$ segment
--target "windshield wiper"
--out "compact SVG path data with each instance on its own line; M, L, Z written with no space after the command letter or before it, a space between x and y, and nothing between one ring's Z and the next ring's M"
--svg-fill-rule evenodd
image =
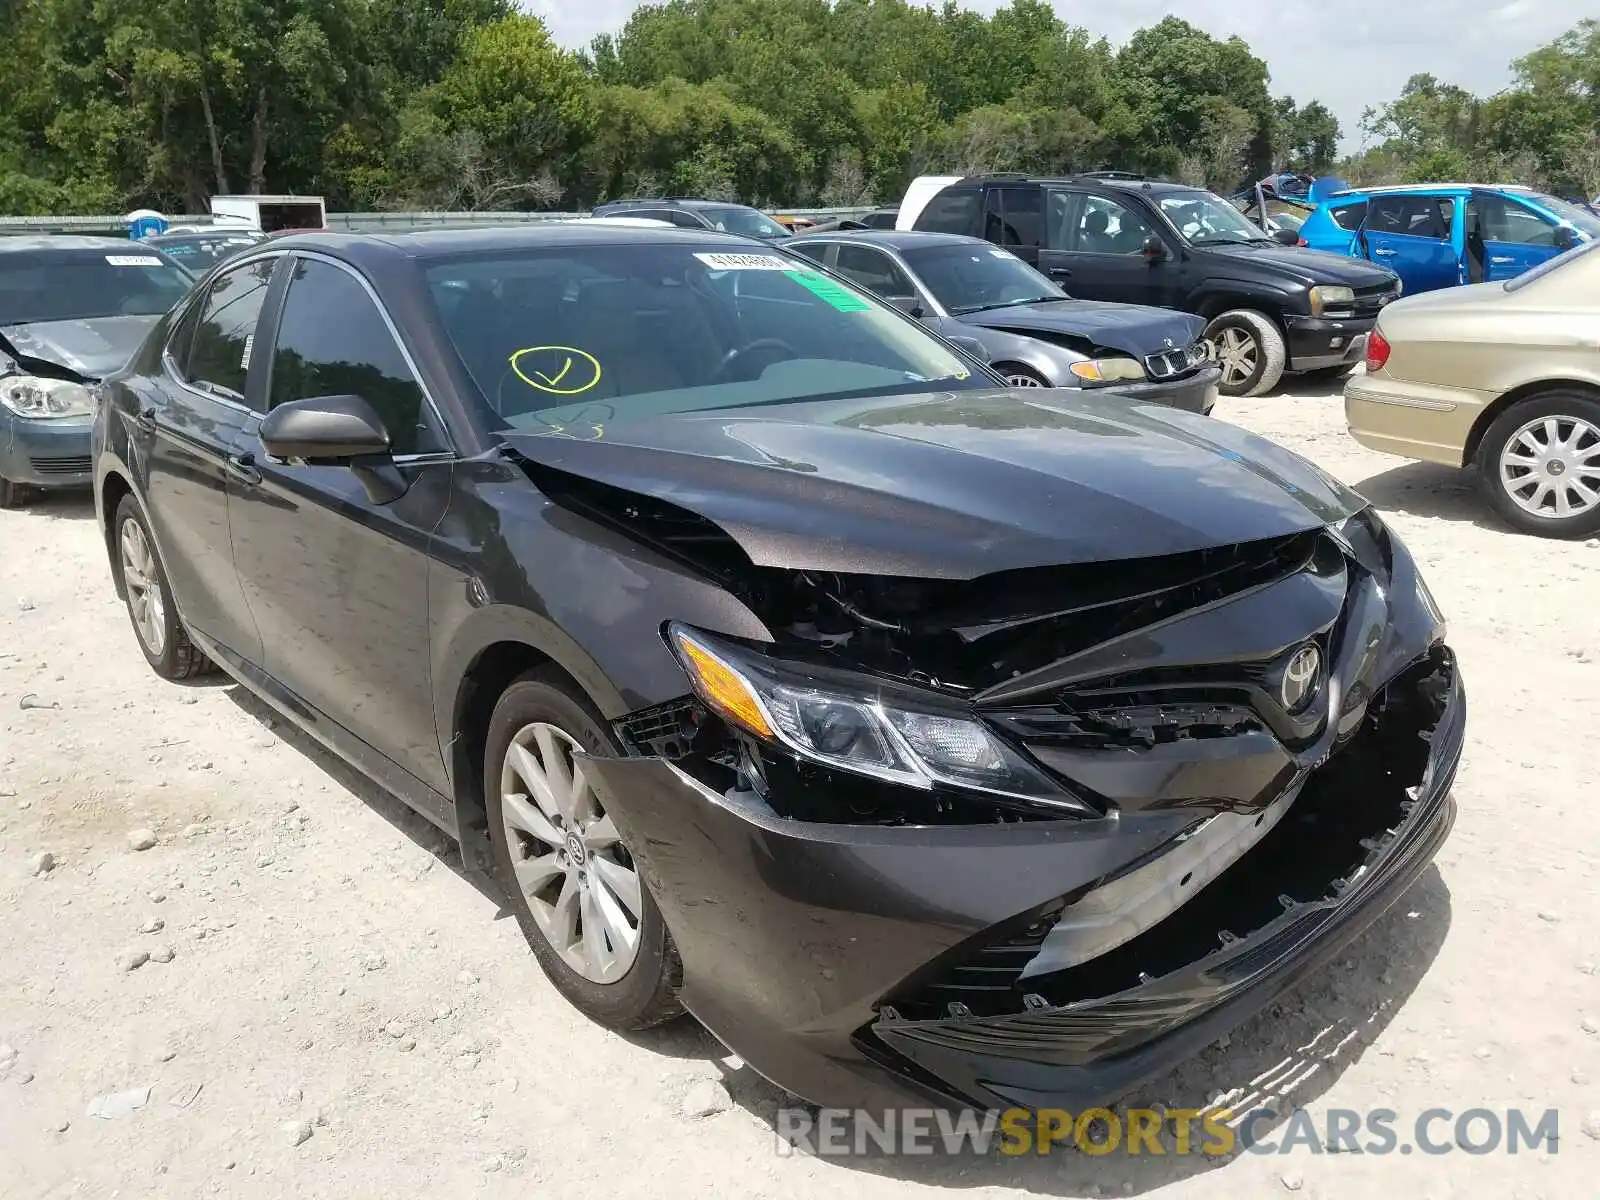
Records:
M1058 301L1067 298L1059 295L1048 295L1024 298L992 303L954 307L949 310L954 315L961 315L983 311L989 311L1009 307L1030 304Z
M1190 239L1195 245L1251 245L1260 244L1271 241L1273 239L1263 237L1257 238L1238 238L1226 236L1217 236L1205 238Z

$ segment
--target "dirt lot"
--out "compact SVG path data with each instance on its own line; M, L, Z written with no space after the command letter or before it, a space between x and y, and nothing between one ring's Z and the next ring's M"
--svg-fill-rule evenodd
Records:
M1459 475L1365 453L1346 438L1336 397L1304 394L1225 404L1220 414L1287 444L1359 488L1389 514L1422 563L1449 620L1471 693L1468 753L1456 790L1462 815L1435 869L1341 962L1141 1098L1194 1107L1236 1089L1234 1105L1396 1110L1401 1142L1426 1108L1561 1109L1561 1147L1553 1155L1240 1155L1229 1161L1065 1154L1043 1158L823 1160L775 1155L771 1118L781 1098L688 1021L634 1041L602 1032L574 1014L542 980L513 922L464 877L440 835L282 727L237 687L163 685L148 671L113 592L89 505L65 498L0 515L0 1196L496 1196L538 1187L562 1196L890 1197L941 1188L1054 1195L1312 1196L1569 1197L1586 1193L1600 1162L1600 997L1594 720L1600 698L1600 547L1545 543L1493 529ZM107 1118L88 1115L95 1097L149 1089L143 1108ZM137 830L154 833L152 848L133 850Z

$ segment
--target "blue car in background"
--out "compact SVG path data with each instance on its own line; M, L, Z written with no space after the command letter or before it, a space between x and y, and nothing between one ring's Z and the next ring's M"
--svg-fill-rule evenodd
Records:
M1325 197L1299 230L1299 245L1369 259L1397 272L1407 295L1456 285L1507 280L1578 244L1600 237L1600 217L1583 207L1528 188L1505 185L1427 184L1340 190Z

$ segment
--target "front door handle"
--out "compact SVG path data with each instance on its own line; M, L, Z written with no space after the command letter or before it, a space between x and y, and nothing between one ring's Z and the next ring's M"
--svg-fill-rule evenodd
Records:
M1489 261L1493 264L1500 265L1510 264L1514 259L1510 256L1492 256Z
M254 455L247 452L228 455L225 461L228 474L240 482L252 486L259 484L262 477L256 466Z
M1054 278L1069 278L1073 275L1070 269L1062 266L1053 266L1049 268L1048 274Z
M158 418L157 409L153 406L139 408L136 416L139 423L149 429L155 429L158 424Z
M1385 257L1393 256L1396 252L1392 249L1384 248L1378 248L1373 251L1373 255Z

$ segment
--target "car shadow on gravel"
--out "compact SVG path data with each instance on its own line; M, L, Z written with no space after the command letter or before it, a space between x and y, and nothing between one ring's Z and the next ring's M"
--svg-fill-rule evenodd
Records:
M1415 516L1467 523L1498 533L1508 532L1496 520L1478 489L1476 470L1422 462L1410 462L1373 475L1352 485L1356 491L1380 509Z
M1227 1110L1238 1118L1260 1111L1249 1131L1258 1153L1283 1141L1293 1111L1315 1103L1349 1068L1366 1055L1428 971L1443 944L1451 923L1451 896L1436 866L1431 866L1404 896L1342 955L1182 1067L1113 1106L1117 1112L1154 1107ZM1006 1187L1054 1196L1138 1195L1222 1168L1251 1152L1238 1145L1228 1156L1179 1155L1170 1125L1163 1135L1164 1155L1126 1153L1125 1141L1112 1153L1088 1155L1059 1142L1049 1154L959 1153L883 1154L867 1139L868 1154L825 1158L829 1165L931 1186L957 1188ZM724 1069L724 1081L735 1103L760 1117L771 1129L777 1154L777 1110L801 1104L748 1069ZM1193 1150L1209 1140L1197 1120L1191 1125ZM714 1058L728 1053L706 1034Z
M88 490L66 489L35 489L28 492L19 511L27 515L48 520L93 521L96 517L93 493Z

